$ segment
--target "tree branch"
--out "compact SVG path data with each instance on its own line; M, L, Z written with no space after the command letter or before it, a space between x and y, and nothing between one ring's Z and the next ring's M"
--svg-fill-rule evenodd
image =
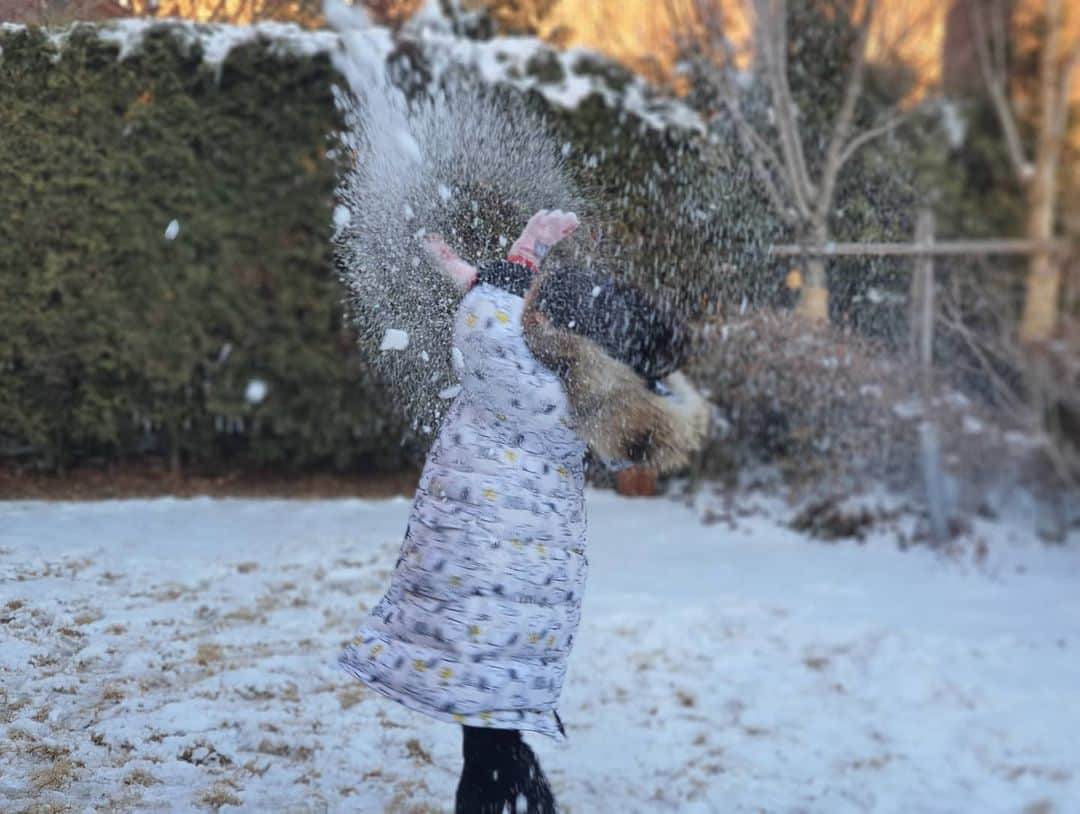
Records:
M707 45L713 50L718 50L724 58L721 65L710 65L710 79L737 128L743 128L749 142L748 149L759 151L764 162L779 172L783 172L783 165L774 150L754 129L743 114L737 86L733 78L736 63L734 46L727 34L723 11L718 4L703 0L696 0L694 4L696 19L708 40ZM674 1L670 0L673 16L681 17Z
M755 130L742 113L737 99L725 98L725 107L728 111L740 133L744 133L748 142L747 146L749 150L758 152L762 158L763 163L779 173L783 173L783 166L779 157L769 144Z
M767 141L757 132L744 115L738 89L732 75L736 67L735 50L727 31L722 9L719 4L706 0L696 0L694 4L696 29L691 32L691 36L699 39L705 37L710 50L719 52L723 58L722 65L709 65L709 79L719 94L725 109L731 118L742 147L750 159L756 175L778 215L791 226L798 222L792 215L791 195L786 197L777 185L777 176L786 189L785 164ZM672 15L681 17L676 9L672 7Z
M1026 185L1034 175L1034 168L1030 160L1026 157L1013 110L1008 97L1005 70L1002 66L995 68L992 50L995 46L978 9L976 4L972 4L970 18L975 34L976 51L982 75L1000 125L1005 136L1008 155L1019 180ZM992 23L997 30L1003 22L997 18L1002 9L996 4L992 10Z
M1057 120L1054 128L1064 137L1068 122L1073 83L1077 74L1077 70L1080 66L1080 35L1078 35L1077 40L1064 58L1061 70L1058 94Z
M756 175L763 186L776 212L788 225L793 227L798 225L799 219L793 215L789 201L781 194L771 173L764 161L764 156L772 156L772 160L776 162L775 154L762 142L766 150L761 150L755 147L755 143L761 142L760 138L743 118L741 126L737 118L736 123L736 130L743 145L750 159Z
M1009 16L1010 10L1006 5L1004 0L991 0L989 7L992 30L990 41L991 55L996 73L1003 78L1007 76L1007 47L1008 39L1006 22ZM975 6L972 4L971 11L975 14Z
M881 124L864 131L857 136L851 139L837 158L837 172L859 149L872 140L888 133L912 117L917 109L897 112Z
M788 74L787 51L788 38L787 31L787 7L786 0L777 0L774 12L774 21L777 27L774 43L774 54L777 58L778 69L775 75L778 81L785 113L790 124L792 144L796 171L808 200L813 197L815 186L808 173L798 117L798 111L792 96Z
M753 0L756 8L757 39L764 62L764 71L772 93L776 122L788 185L792 191L795 206L803 217L809 218L812 211L809 202L814 191L807 175L797 123L795 119L795 107L790 97L790 89L787 85L784 31L786 19L786 0Z
M822 187L816 203L819 218L827 215L832 203L832 198L840 168L847 157L873 136L864 139L852 149L845 149L857 102L861 95L865 76L869 34L876 9L876 0L866 0L866 7L852 48L850 73L845 88L842 104L837 114L827 150L822 175Z

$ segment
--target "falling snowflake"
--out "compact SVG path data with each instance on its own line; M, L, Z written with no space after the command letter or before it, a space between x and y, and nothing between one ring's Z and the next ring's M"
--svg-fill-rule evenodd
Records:
M462 389L461 385L455 385L442 389L438 394L441 399L448 400L452 400L460 393Z
M407 331L399 329L388 329L385 333L380 346L380 351L390 351L388 350L400 351L404 350L408 347L410 337Z
M333 214L333 222L336 229L340 230L346 227L350 222L352 214L348 207L339 204L335 208Z
M260 379L253 379L248 382L245 391L245 400L250 404L260 404L265 398L269 389L266 382Z

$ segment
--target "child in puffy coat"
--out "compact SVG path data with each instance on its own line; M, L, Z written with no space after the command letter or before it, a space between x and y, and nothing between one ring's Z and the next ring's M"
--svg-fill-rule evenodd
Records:
M456 796L457 814L515 811L544 814L555 810L552 794L535 755L520 735L527 730L559 738L565 734L556 709L578 623L586 573L584 497L586 438L579 429L585 419L567 395L586 373L581 352L559 353L566 328L585 327L601 293L631 309L644 307L623 289L614 290L602 280L568 277L572 284L543 288L536 273L549 249L579 225L575 214L545 210L534 215L504 261L475 268L459 258L439 237L427 245L441 267L465 293L456 315L452 356L462 384L426 460L390 587L339 661L347 670L377 691L417 711L463 726L464 765ZM669 321L649 319L644 340L617 347L607 340L605 324L587 344L621 360L616 363L648 398L667 399L661 379L677 366L680 337ZM549 368L531 351L526 326L532 322L549 335ZM628 444L650 445L639 426L627 432ZM670 355L656 370L655 358Z

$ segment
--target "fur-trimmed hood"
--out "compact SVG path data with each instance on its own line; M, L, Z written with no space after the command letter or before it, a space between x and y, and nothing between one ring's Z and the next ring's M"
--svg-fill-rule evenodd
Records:
M527 345L536 358L560 376L566 390L577 429L595 453L608 462L630 462L662 473L686 467L705 441L710 417L709 404L678 369L687 355L689 343L687 328L648 300L640 291L603 275L566 269L534 275L526 292L522 326Z

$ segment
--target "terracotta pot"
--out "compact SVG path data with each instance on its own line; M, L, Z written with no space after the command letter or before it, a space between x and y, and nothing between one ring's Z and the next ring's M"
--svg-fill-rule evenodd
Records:
M656 476L654 472L646 469L635 467L631 467L620 471L616 475L616 490L619 495L634 497L644 497L655 496L657 489Z

